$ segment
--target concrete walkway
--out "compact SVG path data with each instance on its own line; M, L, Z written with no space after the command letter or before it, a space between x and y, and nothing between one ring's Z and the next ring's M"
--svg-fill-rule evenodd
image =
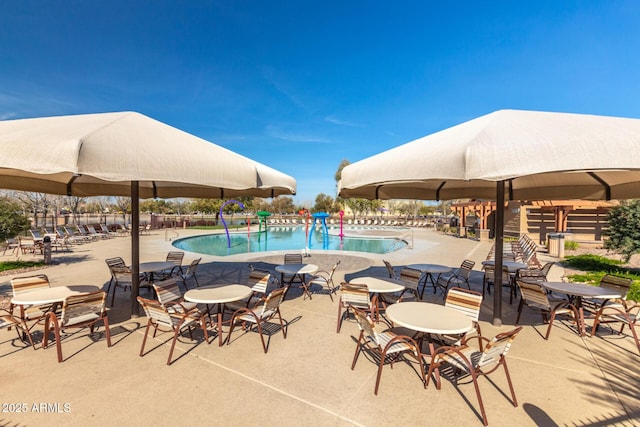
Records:
M384 367L378 397L373 394L377 366L370 358L361 356L354 370L350 369L359 329L352 319L344 322L341 334L335 334L337 303L321 292L305 300L298 289L292 289L282 308L288 331L286 341L277 329L269 339L269 352L264 355L257 334L234 333L230 345L205 344L197 331L193 343L185 336L177 345L172 366L166 366L171 334L161 334L147 343L147 355L138 357L147 318L130 316L129 292L118 290L115 306L109 313L114 346L107 348L103 335L89 337L82 331L63 340L64 363L58 364L54 347L35 351L19 342L14 331L0 330L1 426L161 425L305 425L312 426L457 425L482 426L473 385L464 378L457 387L446 378L438 392L432 381L426 391L411 365L400 363ZM570 323L556 322L547 342L541 336L547 326L540 325L540 318L527 311L520 323L524 326L509 354L508 362L519 405L513 408L503 371L479 380L490 426L569 426L640 425L640 359L631 336L610 334L606 326L597 337L580 338ZM465 257L476 261L471 288L482 290L481 262L489 250L490 244L443 235L432 230L414 230L414 248L385 255L314 251L308 261L328 270L338 258L342 261L336 275L336 282L364 276L386 276L382 258L397 266L420 262L458 266ZM119 256L130 262L130 237L98 241L74 247L71 253L53 254L56 264L37 272L47 274L54 285L90 284L103 285L110 279L104 258ZM204 256L198 275L201 284L243 283L248 276L249 264L272 270L282 259L282 252L225 257ZM187 230L160 231L141 237L141 261L163 260L172 245L168 239L201 233ZM503 327L492 326L493 296L485 298L481 318L482 334L488 337L513 328L517 304L509 305L507 292L503 295ZM424 300L442 303L442 296L427 289ZM0 277L0 293L8 291L11 276ZM550 275L559 280L564 272L560 267L553 267ZM201 255L187 252L184 264Z

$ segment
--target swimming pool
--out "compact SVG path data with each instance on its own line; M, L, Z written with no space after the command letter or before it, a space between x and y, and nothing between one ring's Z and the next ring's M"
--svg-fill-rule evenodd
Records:
M172 243L174 247L187 251L210 255L223 256L240 254L252 252L261 252L287 250L297 251L305 249L308 245L305 227L270 227L266 233L251 232L249 239L246 231L238 233L230 233L231 247L229 247L226 234L212 234L179 239ZM345 237L341 240L338 235L339 230L331 227L327 240L323 239L323 235L319 229L314 231L309 249L348 251L355 251L382 254L392 252L407 247L406 231L385 229L344 229Z

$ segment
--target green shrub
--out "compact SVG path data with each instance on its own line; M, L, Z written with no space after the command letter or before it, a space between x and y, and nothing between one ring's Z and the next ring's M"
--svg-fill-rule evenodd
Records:
M0 262L0 271L6 271L11 270L28 268L44 266L44 262L24 261L8 261L6 262Z
M570 240L565 240L564 243L564 249L567 250L576 250L579 246L578 242Z

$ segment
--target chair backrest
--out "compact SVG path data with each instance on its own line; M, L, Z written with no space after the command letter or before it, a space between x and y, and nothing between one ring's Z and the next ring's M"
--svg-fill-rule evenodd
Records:
M191 261L191 262L187 269L186 273L185 274L186 277L190 277L194 275L196 272L198 266L202 258L198 258Z
M18 277L11 279L11 284L14 297L15 296L21 293L27 292L38 289L50 287L50 283L47 276L43 274L39 274L37 275Z
M394 268L388 261L384 260L383 259L383 263L384 263L387 270L388 274L390 278L396 278L396 274Z
M375 324L371 318L364 312L352 306L351 308L360 330L363 331L366 336L376 344L380 345L377 338L377 334Z
M528 304L530 303L538 307L541 307L550 310L551 309L547 294L545 290L541 285L524 281L520 278L516 278L516 282L521 292L522 299Z
M106 299L106 292L102 290L85 294L73 295L69 296L65 299L62 307L61 320L62 326L88 322L97 319L104 310Z
M502 333L501 333L492 338L490 342L486 344L480 357L474 365L474 367L482 367L491 364L500 362L500 359L506 356L517 333L522 330L522 325L512 330Z
M338 267L341 262L339 259L334 265L331 270L330 273L328 280L328 281L332 281L333 277L334 274Z
M34 239L39 239L43 238L42 233L38 230L32 230L31 228L30 233Z
M525 282L532 283L541 283L547 281L546 275L543 270L537 269L519 269L516 275L518 280L519 279Z
M176 323L175 319L171 317L167 310L159 301L147 299L140 296L136 298L143 308L147 317L155 323L163 325L169 327L173 329Z
M280 287L282 288L277 288L272 291L266 298L264 304L262 308L262 314L270 313L277 310L283 299L286 291L288 287Z
M475 262L467 259L465 259L461 264L461 265L456 271L456 276L463 277L464 279L468 279L475 264Z
M488 282L495 283L495 265L486 265L482 268L484 268L485 280ZM502 283L506 285L510 282L510 274L509 270L507 266L503 266L502 271Z
M409 289L417 290L419 285L421 276L422 276L422 271L408 267L402 268L402 269L398 278L406 288L411 288Z
M167 262L171 262L175 264L177 266L181 266L185 253L181 251L169 251L167 255L166 260Z
M284 264L301 264L303 263L303 259L301 254L285 254L284 257Z
M175 277L174 277L161 281L156 282L152 284L157 296L158 300L161 304L165 305L170 302L178 301L182 300L182 293L181 293Z
M256 293L265 294L267 290L271 277L271 273L268 271L256 269L252 269L249 276L248 280L247 285L251 287L253 292Z
M464 314L476 322L478 321L483 298L480 292L454 287L448 290L445 301L445 307L447 307L458 311Z
M607 274L603 276L599 283L599 286L605 288L613 290L620 293L624 300L633 282L632 278L626 278L613 275Z
M340 292L341 292L340 297L341 303L346 306L350 304L361 307L369 307L370 301L368 287L366 284L359 284L343 282L341 285Z
M547 276L551 268L552 268L555 263L556 262L548 262L544 264L541 270L546 278L546 276Z

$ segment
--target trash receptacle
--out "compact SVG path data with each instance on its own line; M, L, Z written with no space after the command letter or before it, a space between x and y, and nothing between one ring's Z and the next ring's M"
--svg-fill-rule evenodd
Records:
M549 233L548 236L548 251L549 255L560 258L564 258L564 235L560 233Z
M45 236L43 240L43 247L44 263L46 264L50 264L51 262L52 253L51 242L51 237L49 236Z

